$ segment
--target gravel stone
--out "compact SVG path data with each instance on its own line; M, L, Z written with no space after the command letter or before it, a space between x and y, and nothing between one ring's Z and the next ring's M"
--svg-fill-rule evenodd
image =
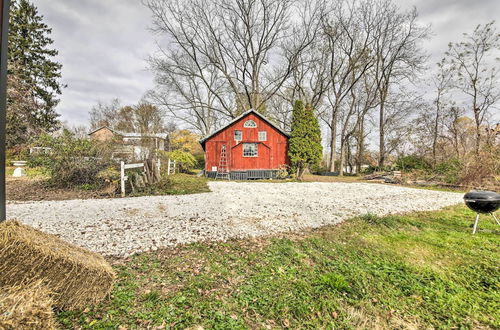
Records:
M160 248L199 241L254 237L307 228L314 228L335 224L352 217L369 213L378 215L427 210L433 210L463 202L462 194L367 183L327 183L323 182L301 183L273 183L209 182L211 193L173 196L155 196L107 199L52 201L43 201L7 204L8 218L16 219L41 230L58 236L70 242L102 254L123 257Z

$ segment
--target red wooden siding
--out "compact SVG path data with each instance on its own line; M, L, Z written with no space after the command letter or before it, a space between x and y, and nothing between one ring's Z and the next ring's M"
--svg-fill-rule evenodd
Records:
M205 170L212 171L212 167L218 167L219 163L222 145L226 145L229 169L231 171L266 169L276 169L285 164L288 164L288 137L253 112L252 112L210 137L204 142L205 156ZM254 157L243 157L243 143L258 143L258 156ZM258 141L258 131L267 131L267 141ZM234 141L234 130L242 130L242 141ZM253 120L258 126L254 128L250 128L244 127L244 123L248 120Z

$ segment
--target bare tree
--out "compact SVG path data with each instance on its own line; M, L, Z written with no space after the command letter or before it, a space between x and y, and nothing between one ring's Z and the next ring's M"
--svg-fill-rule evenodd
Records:
M165 126L163 112L157 107L151 104L144 101L141 101L138 105L134 107L134 115L136 131L143 134L160 133L165 132Z
M266 102L277 93L290 76L297 65L299 55L310 44L315 36L307 17L295 17L290 13L303 3L292 0L192 0L179 1L145 0L145 4L149 7L153 14L153 31L168 39L168 48L160 47L160 52L156 59L156 63L164 62L166 66L157 65L152 68L161 75L166 72L167 79L171 85L174 77L181 77L181 82L172 91L195 111L180 115L184 121L189 119L190 115L194 115L192 125L195 129L203 127L195 121L212 121L216 118L228 119L235 118L241 111L241 106L264 111ZM203 131L211 131L215 125L210 125ZM172 104L169 113L176 111Z
M476 153L478 153L481 145L481 126L489 112L500 99L500 91L498 77L500 59L493 57L500 48L500 35L497 31L494 20L484 25L478 25L472 34L464 34L464 41L457 43L450 43L449 48L446 54L448 61L455 73L454 80L454 84L468 99L469 105L467 106L473 113L476 130L476 142L475 140Z
M419 26L417 19L417 13L416 8L408 12L400 12L396 5L389 0L376 1L377 12L375 18L376 26L376 30L373 34L374 38L374 45L376 60L375 71L377 79L377 85L379 100L379 160L378 165L382 168L385 163L386 156L389 152L387 145L387 130L386 123L391 122L386 119L386 106L393 84L404 82L409 85L421 68L422 70L426 57L422 52L420 45L421 41L428 37L429 32L429 28Z
M118 117L119 111L121 107L119 99L115 98L116 99L111 100L109 104L100 101L94 106L92 108L89 113L90 117L90 128L93 130L103 126L107 126L112 127L117 123L119 119Z
M400 86L400 88L393 90L385 102L385 113L383 125L387 130L385 138L385 148L387 156L396 151L400 154L404 154L410 146L410 136L412 132L412 128L409 124L413 115L416 113L423 112L426 107L426 104L420 95L415 95L415 92L407 89L407 86Z
M351 89L349 97L345 103L345 107L340 107L338 110L340 113L339 119L340 117L340 140L339 171L339 176L343 176L344 172L346 159L349 155L348 154L346 158L346 148L350 148L349 142L356 128L356 125L353 121L356 112L359 106L358 95L353 88ZM350 149L348 153L350 153Z
M443 118L444 114L443 113L447 108L448 103L446 99L446 95L450 90L450 84L452 76L448 66L447 66L444 58L438 64L438 70L437 74L433 80L436 96L434 100L434 116L432 124L432 163L434 167L437 163L437 153L438 139L442 134Z
M135 122L135 111L134 107L128 105L118 109L118 113L116 114L117 118L116 117L116 122L113 126L113 128L119 131L126 132L134 132L136 131Z
M330 50L327 44L326 36L323 32L324 28L324 22L331 11L323 1L312 1L306 0L304 7L305 10L302 14L301 22L307 22L307 26L303 29L298 29L297 33L307 34L308 33L315 36L304 50L298 54L295 65L289 80L285 84L287 93L281 96L287 97L292 105L295 100L299 99L310 105L316 109L321 105L325 93L330 86L329 71L329 66Z
M154 105L142 99L137 105L133 105L121 106L119 99L114 99L108 104L100 101L90 110L90 125L91 129L96 129L103 126L109 127L118 131L127 132L134 132L146 134L149 133L161 133L169 131L168 125L165 121L163 111Z
M203 135L207 135L216 129L221 118L231 117L227 112L220 110L226 107L234 107L233 96L227 88L219 73L214 66L207 65L200 67L192 58L184 56L180 53L175 53L169 50L165 50L165 56L150 58L150 65L156 76L156 88L148 93L147 99L158 106L164 109L169 116ZM221 98L225 103L221 104Z
M360 173L365 154L366 138L368 134L365 129L367 115L378 106L378 98L375 75L373 73L373 68L366 72L358 88L359 98L359 105L357 111L355 129L353 135L356 141L356 154L355 159L356 173Z
M328 72L329 84L328 100L330 107L324 112L322 118L330 131L330 171L335 171L336 146L336 137L339 114L345 98L352 94L352 90L368 69L374 65L371 54L371 49L373 22L370 18L373 9L368 1L360 4L344 1L335 5L323 21L323 29L329 54L328 63Z
M343 175L346 162L349 164L351 173L354 161L357 173L361 171L361 162L363 157L364 151L366 133L365 132L365 122L368 112L376 107L377 103L377 92L374 76L366 70L361 80L351 89L350 94L345 100L346 107L341 107L340 116L340 162L339 175ZM356 154L353 153L356 149Z

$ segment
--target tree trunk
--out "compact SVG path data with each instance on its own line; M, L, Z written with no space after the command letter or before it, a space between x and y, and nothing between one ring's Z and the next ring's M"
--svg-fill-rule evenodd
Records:
M475 151L476 155L479 155L481 140L480 142L481 137L480 126L479 122L476 122L476 138L475 145L476 149Z
M330 166L330 172L335 172L336 149L336 145L337 125L337 111L338 110L334 109L334 112L330 126L331 135L330 144L330 158L329 162Z
M339 172L339 176L343 176L344 175L345 157L345 139L343 138L341 138L340 153L340 157Z
M379 119L379 158L378 167L382 170L385 164L385 123L384 116L385 96L386 92L384 91L383 91L380 99L379 114L380 118Z
M362 162L364 151L364 116L360 121L358 132L358 138L357 142L358 142L357 148L356 163L356 174L360 175L361 171Z
M297 167L297 179L300 181L302 181L305 170L305 167L303 163L299 163Z
M353 169L352 162L351 145L349 139L350 138L346 138L346 165L348 168L348 173L351 174L352 174L352 167Z
M434 127L433 136L432 151L433 167L435 167L437 162L437 157L436 152L438 135L439 123L440 106L439 104L440 100L439 96L436 102L436 113Z

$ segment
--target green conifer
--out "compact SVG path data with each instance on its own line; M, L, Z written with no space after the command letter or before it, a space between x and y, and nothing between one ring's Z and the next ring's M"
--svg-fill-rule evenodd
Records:
M58 127L58 115L54 109L59 101L58 96L64 86L60 82L62 65L52 59L57 55L58 51L52 48L53 40L49 37L51 30L43 21L43 17L38 12L36 7L27 0L13 0L10 7L8 57L8 69L9 81L17 81L16 85L10 86L7 97L8 111L13 112L7 117L22 119L27 129L24 140L30 135L52 131ZM16 90L18 86L23 86L23 92L29 91L29 95L22 98L14 96L20 92ZM7 130L15 132L14 123L7 123ZM9 136L8 140L19 142L21 137Z
M292 166L296 172L299 179L302 179L305 169L313 165L319 164L322 158L322 154L321 133L319 124L314 114L314 111L310 105L304 106L303 102L298 99L295 103L292 115L291 135L289 141L289 155Z

